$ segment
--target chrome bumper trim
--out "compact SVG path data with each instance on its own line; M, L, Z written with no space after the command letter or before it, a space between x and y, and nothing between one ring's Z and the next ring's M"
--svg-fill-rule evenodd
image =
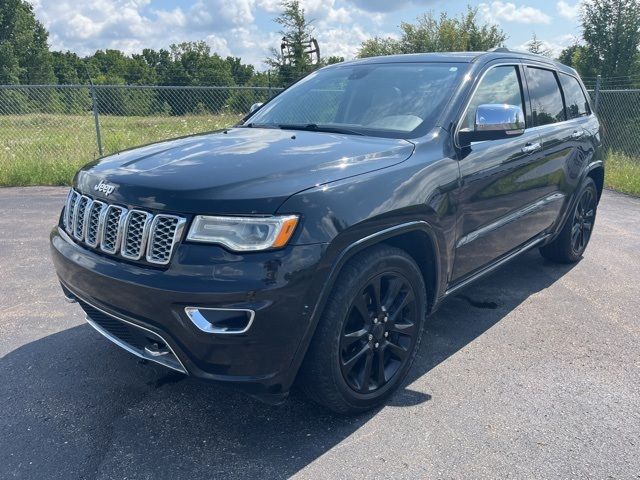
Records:
M159 334L151 330L114 315L79 297L77 297L83 302L95 309L116 320L149 333L153 336L159 338L167 347L180 366L178 367L167 361L162 356L155 356L145 351L142 351L122 341L100 326L87 315L84 317L88 324L110 341L127 351L143 359L157 363L176 371L189 375L188 371L167 341Z
M250 309L224 308L186 307L185 312L188 317L197 328L201 331L207 333L228 335L243 334L247 332L252 326L255 316L255 311ZM218 328L213 325L202 315L201 311L216 311L239 312L247 313L249 316L246 326L244 328L237 330L231 330L224 328Z

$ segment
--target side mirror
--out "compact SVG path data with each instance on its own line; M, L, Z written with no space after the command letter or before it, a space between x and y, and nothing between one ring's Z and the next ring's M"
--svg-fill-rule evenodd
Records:
M492 140L508 138L520 135L524 133L525 125L525 119L523 110L519 106L504 104L484 104L477 107L475 118L474 131L468 129L459 131L461 145L468 145L472 142L487 140Z
M254 112L260 108L261 106L262 108L263 103L253 103L255 104L251 105L249 112L250 114Z

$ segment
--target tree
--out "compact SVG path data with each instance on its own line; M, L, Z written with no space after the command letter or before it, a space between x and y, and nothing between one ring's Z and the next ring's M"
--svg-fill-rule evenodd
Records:
M283 11L274 21L283 27L280 33L283 42L289 45L291 53L290 57L286 58L276 48L271 48L271 56L265 60L267 64L277 70L282 82L286 84L309 73L319 67L313 61L312 56L307 53L308 45L313 35L314 30L312 26L313 20L306 20L305 11L300 5L299 0L282 0Z
M126 83L136 85L156 85L158 82L158 76L155 69L148 65L144 57L138 54L133 54L130 59L127 59L124 77Z
M507 37L498 26L479 22L478 17L478 9L468 6L467 12L457 17L451 17L446 13L441 13L439 17L435 17L433 12L428 12L417 18L416 24L404 22L400 25L401 33L400 39L375 37L362 43L358 56L362 58L371 56L413 53L453 51L485 51L491 48L502 46Z
M575 68L575 56L580 53L578 52L585 47L577 43L573 44L563 49L560 53L558 57L558 61L568 66Z
M245 85L252 77L255 73L255 68L253 65L249 65L243 64L240 58L228 56L225 60L229 66L234 80L237 85Z
M610 77L615 76L624 76L632 74L639 62L640 30L640 0L593 0L583 4L582 18L583 36L586 48L582 55L581 74L586 72L597 73Z
M531 40L527 44L527 50L532 53L548 57L552 56L552 51L545 47L545 43L537 38L537 36L534 32Z
M48 33L42 24L36 20L32 5L23 0L1 0L0 5L0 72L3 82L8 82L26 84L47 84L55 82L55 77L52 64L52 58L48 48Z
M376 37L365 40L361 45L357 55L360 58L379 56L384 56L398 54L402 53L403 48L402 41L389 37L384 38L380 37Z
M321 59L321 62L322 66L325 66L344 62L345 61L344 57L340 56L329 56Z
M76 54L68 51L66 52L52 52L52 61L54 73L59 84L78 84L86 82L86 72L84 71L83 60Z
M557 59L562 63L576 69L582 77L595 77L600 72L597 68L597 62L594 57L594 54L588 46L575 43L561 51Z
M11 45L7 42L0 42L0 84L5 85L20 84L20 77L23 69L21 68Z

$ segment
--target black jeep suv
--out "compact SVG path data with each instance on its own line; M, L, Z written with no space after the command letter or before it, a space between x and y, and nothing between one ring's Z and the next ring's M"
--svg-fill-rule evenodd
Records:
M544 58L502 49L483 53L420 54L365 59L326 67L308 76L249 114L241 123L227 130L161 142L102 158L78 171L51 242L54 262L65 294L84 308L88 322L109 339L138 356L197 377L233 384L266 401L282 402L295 380L317 402L342 413L363 411L381 403L401 384L417 352L426 317L448 296L530 248L539 248L543 256L556 262L575 262L581 257L590 238L603 185L599 124L576 71Z

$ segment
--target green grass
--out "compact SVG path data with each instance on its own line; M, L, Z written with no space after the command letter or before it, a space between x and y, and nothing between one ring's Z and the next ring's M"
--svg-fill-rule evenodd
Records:
M633 157L620 153L610 152L607 157L605 164L605 186L610 189L636 196L640 196L640 157Z
M0 116L0 186L57 185L69 185L77 169L98 157L94 121L92 115L40 115ZM101 116L101 125L104 153L108 154L129 148L175 137L215 130L232 125L240 119L240 115L206 115L175 117L166 116L152 117L133 117ZM640 197L640 156L633 157L611 151L607 158L605 184L608 188Z
M68 185L79 167L99 157L93 116L51 115L40 115L0 116L0 186L59 185ZM197 133L212 131L232 125L242 117L230 114L174 117L130 117L102 116L100 120L104 153L109 154L128 148L166 139Z

